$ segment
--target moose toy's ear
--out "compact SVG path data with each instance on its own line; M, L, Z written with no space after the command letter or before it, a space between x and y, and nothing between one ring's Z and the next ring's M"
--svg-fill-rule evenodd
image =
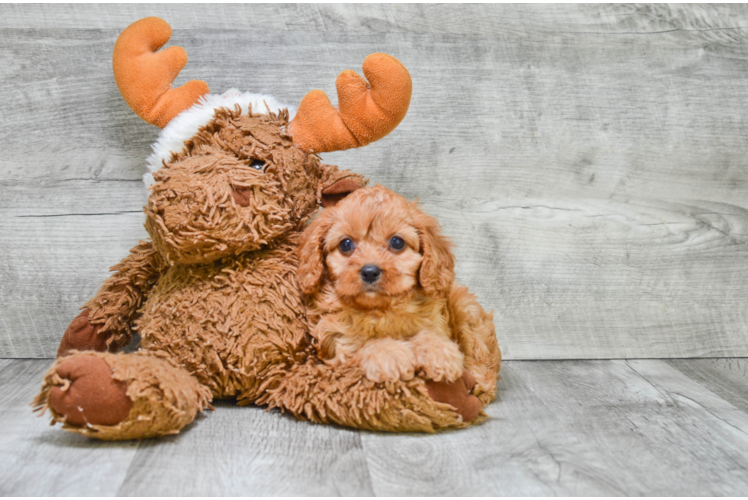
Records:
M324 208L326 208L334 206L347 195L363 187L356 179L346 178L337 181L331 185L322 190L321 203Z

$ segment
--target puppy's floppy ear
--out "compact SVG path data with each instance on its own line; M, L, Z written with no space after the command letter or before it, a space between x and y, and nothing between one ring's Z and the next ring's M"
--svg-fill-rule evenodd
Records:
M441 232L441 226L435 218L420 211L414 203L414 214L413 219L420 236L421 252L424 257L419 270L419 282L428 295L439 296L447 293L455 279L454 269L455 261L451 250L452 244Z
M332 223L332 217L327 209L317 218L311 222L302 235L298 252L299 260L299 266L297 272L297 279L302 292L308 295L314 293L319 289L324 271L324 261L323 248L325 236L329 230Z

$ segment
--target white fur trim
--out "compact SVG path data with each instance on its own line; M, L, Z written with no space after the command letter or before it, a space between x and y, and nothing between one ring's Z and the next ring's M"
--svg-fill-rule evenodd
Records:
M147 159L147 167L149 171L142 177L147 188L154 182L152 174L162 166L162 162L169 160L172 154L181 152L184 147L184 142L193 137L201 127L208 123L213 117L216 109L225 107L233 110L236 104L240 105L243 114L248 114L248 104L251 104L253 113L258 114L267 114L268 110L275 112L288 108L290 120L296 112L295 107L283 105L274 96L246 92L242 94L238 89L232 88L221 95L209 94L202 96L196 104L177 115L161 131L157 140L152 146L153 152Z

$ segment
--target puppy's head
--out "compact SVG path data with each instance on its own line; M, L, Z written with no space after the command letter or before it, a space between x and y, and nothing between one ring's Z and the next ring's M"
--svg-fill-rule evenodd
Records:
M304 232L299 253L300 263L297 275L302 291L307 294L315 294L326 281L331 284L337 296L347 304L365 308L384 308L395 298L403 296L420 287L431 296L443 295L454 280L454 259L450 250L451 244L441 233L439 223L403 197L381 186L356 190L333 208L326 209Z

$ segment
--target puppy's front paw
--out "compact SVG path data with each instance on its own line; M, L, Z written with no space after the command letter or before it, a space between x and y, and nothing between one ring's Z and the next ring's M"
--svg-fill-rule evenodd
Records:
M430 332L421 332L411 340L416 360L417 367L423 371L427 379L438 381L454 382L462 376L464 369L463 365L464 357L456 343L440 337Z
M357 353L356 360L363 369L367 378L375 382L392 382L400 380L410 380L415 376L416 358L410 347L404 342L391 339L375 339L367 342Z

